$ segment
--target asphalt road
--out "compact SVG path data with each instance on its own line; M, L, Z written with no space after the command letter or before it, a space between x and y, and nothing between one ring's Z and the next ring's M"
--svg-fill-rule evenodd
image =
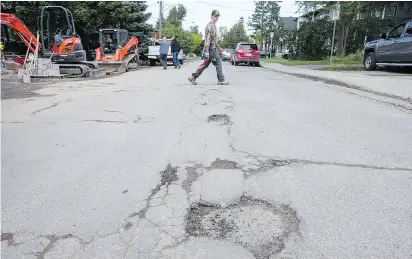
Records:
M373 258L407 258L412 256L412 112L398 106L396 100L320 82L278 73L262 68L224 65L224 71L230 86L217 86L214 66L210 67L193 87L186 79L197 63L187 63L179 70L169 68L166 72L159 67L133 72L102 80L66 82L50 85L25 98L10 98L2 101L2 184L2 258L100 258Z

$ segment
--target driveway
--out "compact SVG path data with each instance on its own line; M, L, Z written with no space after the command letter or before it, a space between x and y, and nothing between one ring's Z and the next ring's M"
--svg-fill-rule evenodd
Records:
M186 77L198 66L195 62L186 64L179 70L156 67L101 80L65 82L50 85L25 98L10 98L2 101L2 258L9 258L226 258L406 258L412 256L412 112L400 105L398 99L276 72L269 69L224 64L224 72L231 85L222 87L217 85L213 65L201 77L197 86L190 85Z

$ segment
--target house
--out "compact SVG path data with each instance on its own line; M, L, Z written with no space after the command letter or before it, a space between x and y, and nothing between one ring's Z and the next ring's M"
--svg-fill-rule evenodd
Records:
M297 17L280 17L286 30L291 31L296 29L297 27ZM275 56L277 57L281 57L289 53L289 50L287 44L283 43L283 39L281 37L280 42L280 43L275 44L275 52L276 52Z

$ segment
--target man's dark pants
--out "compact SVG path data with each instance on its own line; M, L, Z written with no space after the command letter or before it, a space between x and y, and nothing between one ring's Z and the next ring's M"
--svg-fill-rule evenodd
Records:
M215 67L216 67L217 77L220 82L224 82L224 76L222 70L222 62L221 58L217 49L211 49L209 52L209 58L203 60L202 62L197 69L192 75L195 79L199 77L203 72L212 62Z
M159 60L163 67L166 68L167 68L167 54L160 54Z

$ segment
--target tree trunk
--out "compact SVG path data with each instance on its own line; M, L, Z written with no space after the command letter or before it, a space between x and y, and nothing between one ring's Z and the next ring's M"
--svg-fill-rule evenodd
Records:
M347 40L349 29L349 24L347 25L342 21L340 21L338 26L339 30L338 35L339 35L338 40L338 46L336 55L339 56L344 56L345 54Z
M344 42L342 52L342 56L345 56L346 54L347 41L350 28L349 24L345 29L344 34Z

